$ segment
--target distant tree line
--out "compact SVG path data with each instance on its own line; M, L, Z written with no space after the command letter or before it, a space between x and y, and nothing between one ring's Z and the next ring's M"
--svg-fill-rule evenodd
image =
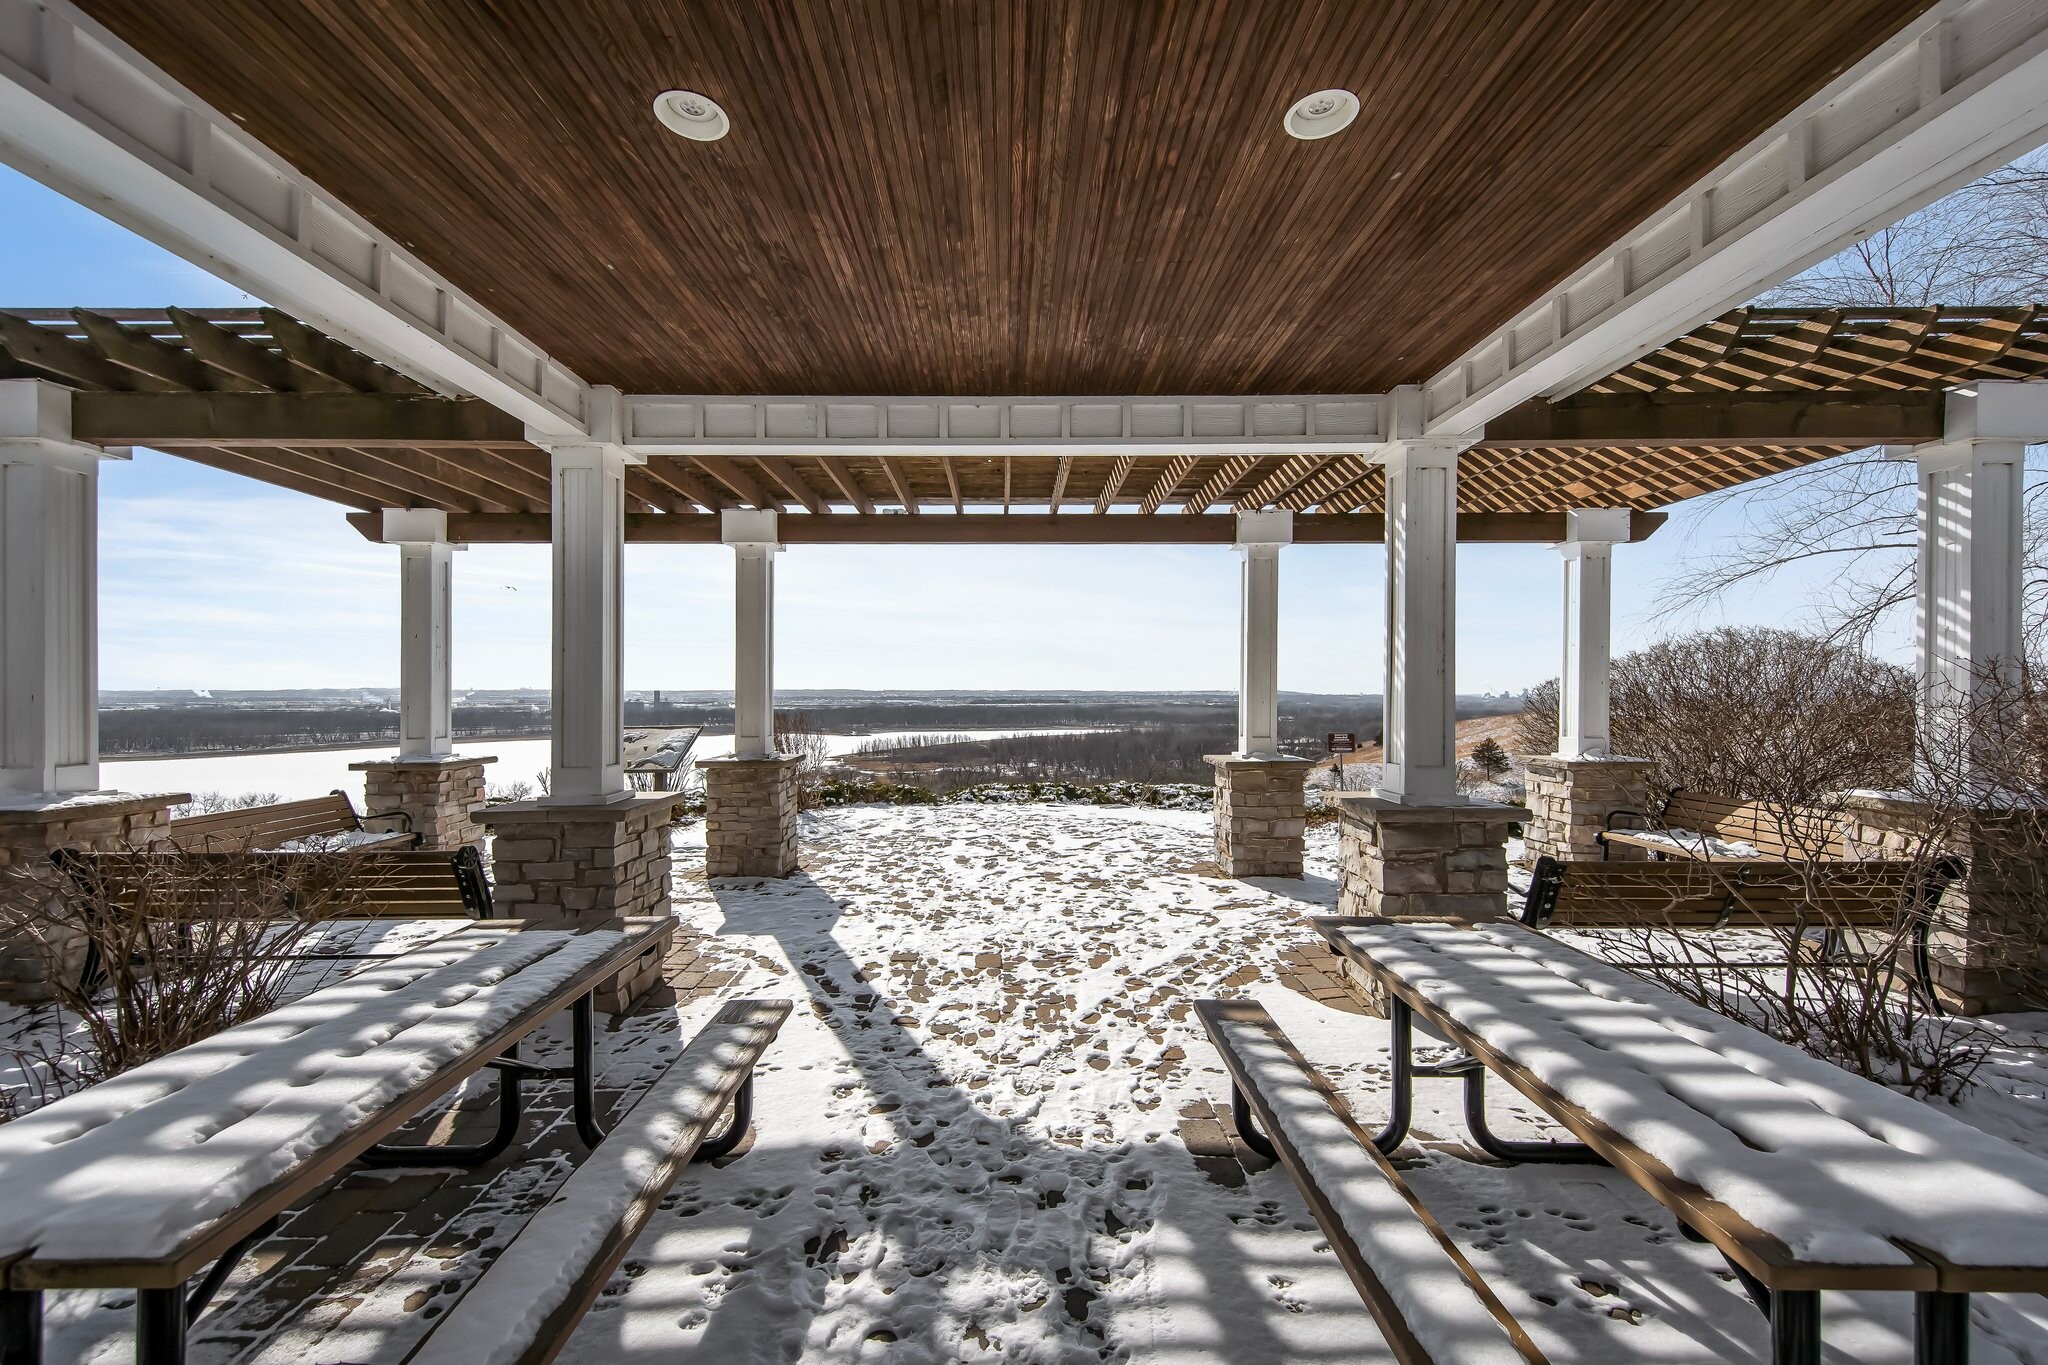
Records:
M379 706L310 708L177 707L101 711L101 752L108 754L170 754L274 750L398 741L397 712ZM524 707L457 707L453 714L454 732L461 737L544 735L549 732L549 715Z

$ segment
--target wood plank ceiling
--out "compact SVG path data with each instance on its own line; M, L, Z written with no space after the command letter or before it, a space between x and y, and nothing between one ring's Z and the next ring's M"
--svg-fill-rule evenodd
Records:
M918 394L1377 392L1426 377L1738 148L1921 10L1929 0L1322 0L843 0L571 0L545 5L466 0L80 0L84 9L590 381L639 392ZM653 96L677 85L708 93L731 113L732 135L710 145L675 138L650 116ZM1364 102L1356 125L1323 142L1287 138L1280 117L1294 98L1328 85L1354 89ZM1223 496L1244 486L1207 465L1176 481ZM1165 465L1124 470L1129 487L1157 490ZM937 466L910 462L906 475L935 494ZM801 460L790 465L823 495L833 483ZM1066 493L1101 483L1077 467Z
M742 505L779 507L803 516L873 514L877 509L1056 512L1064 515L1210 513L1278 507L1323 518L1382 509L1381 472L1361 455L1279 456L1244 454L1123 457L858 456L656 457L628 472L629 509L636 514L688 514ZM1587 387L1593 398L1818 394L1875 401L1903 392L1935 392L1977 379L2048 379L2048 309L1741 309L1720 317ZM411 381L272 310L18 310L0 313L0 378L39 378L91 393L110 391L179 398L192 393L379 394L407 403L437 403ZM309 427L304 441L179 440L174 454L365 511L388 506L438 507L456 514L545 514L550 501L546 456L526 443L485 438L416 449L390 440L373 447ZM1735 447L1669 445L1476 449L1461 458L1460 507L1462 513L1543 513L1588 505L1648 510L1843 452L1848 445L1785 444Z

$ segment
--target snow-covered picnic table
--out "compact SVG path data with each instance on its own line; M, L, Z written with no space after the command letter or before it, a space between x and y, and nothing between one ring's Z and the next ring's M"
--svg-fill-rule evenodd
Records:
M2048 1292L2048 1162L1892 1089L1868 1082L1511 921L1421 923L1334 917L1314 921L1334 946L1386 992L1395 1038L1395 1119L1380 1141L1389 1150L1406 1127L1412 1020L1417 1016L1546 1111L1595 1155L1624 1173L1720 1251L1772 1319L1775 1360L1786 1365L1820 1361L1819 1292L1830 1289L1911 1291L1917 1295L1916 1359L1926 1365L1966 1361L1970 1292Z
M6 1365L30 1365L39 1358L40 1292L51 1288L133 1287L137 1292L137 1357L149 1363L183 1360L185 1328L241 1255L290 1207L359 1159L425 1165L482 1160L501 1152L516 1133L518 1083L529 1078L571 1080L579 1130L587 1144L602 1138L593 1112L592 992L644 951L661 930L651 925L628 932L515 931L505 927L469 929L376 964L271 1012L0 1125L0 1324ZM377 1145L480 1068L500 1068L501 1114L497 1137L474 1148ZM564 1007L575 1010L574 1064L561 1072L516 1061L517 1044ZM184 1284L210 1264L214 1268L188 1298Z

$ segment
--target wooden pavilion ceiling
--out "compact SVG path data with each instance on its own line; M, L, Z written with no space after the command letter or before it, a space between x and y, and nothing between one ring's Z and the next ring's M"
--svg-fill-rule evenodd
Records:
M589 381L647 393L1375 393L1431 374L1725 159L1929 4L1926 0L1055 0L652 0L569 0L545 5L466 0L81 0L82 8ZM708 93L731 113L732 135L707 145L669 135L649 113L656 93L679 85ZM1298 96L1331 85L1358 91L1364 108L1351 129L1318 143L1286 137L1280 117ZM934 463L911 462L906 476L928 493L945 483ZM1129 477L1150 489L1165 470L1151 461Z
M443 398L273 310L21 310L0 313L0 377L46 378L82 391L75 416L81 438L144 445L371 513L385 506L434 507L468 518L473 538L542 539L549 499L548 460L502 415L474 401ZM772 506L822 520L893 510L1055 512L1069 520L1117 511L1131 536L1130 512L1155 521L1183 514L1280 507L1323 519L1382 511L1382 474L1364 455L1247 455L1043 456L927 455L653 456L628 472L629 509L646 538L659 539L646 517L690 519L731 506ZM1682 398L1826 401L1883 410L1908 398L1907 413L1937 417L1941 391L1977 379L2048 379L2048 309L1738 309L1637 360L1550 409L1643 412ZM1844 452L1870 442L1531 444L1502 435L1502 421L1460 463L1461 514L1531 514L1597 505L1649 510ZM311 409L367 398L376 406L369 417Z

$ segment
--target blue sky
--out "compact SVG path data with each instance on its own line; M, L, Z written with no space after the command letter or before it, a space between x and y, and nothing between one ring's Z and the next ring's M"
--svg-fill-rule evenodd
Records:
M1236 557L1225 548L795 547L778 560L777 682L784 687L1234 689L1236 668ZM391 686L397 678L396 550L364 542L334 506L147 450L103 468L101 499L101 683L106 688ZM12 171L0 167L0 307L231 306L248 296ZM626 683L629 688L728 688L731 676L731 555L720 547L631 546L628 550ZM1291 690L1378 692L1382 683L1383 553L1378 546L1293 548L1283 555L1282 686ZM1557 673L1560 565L1547 546L1466 546L1459 556L1458 687L1463 692L1517 689ZM548 558L545 546L483 546L457 556L454 677L457 687L547 686ZM1709 622L1660 611L1656 588L1695 554L1741 529L1735 512L1680 508L1653 541L1616 550L1616 647L1629 648L1702 623L1797 623L1817 577L1783 576L1767 591L1729 602Z

